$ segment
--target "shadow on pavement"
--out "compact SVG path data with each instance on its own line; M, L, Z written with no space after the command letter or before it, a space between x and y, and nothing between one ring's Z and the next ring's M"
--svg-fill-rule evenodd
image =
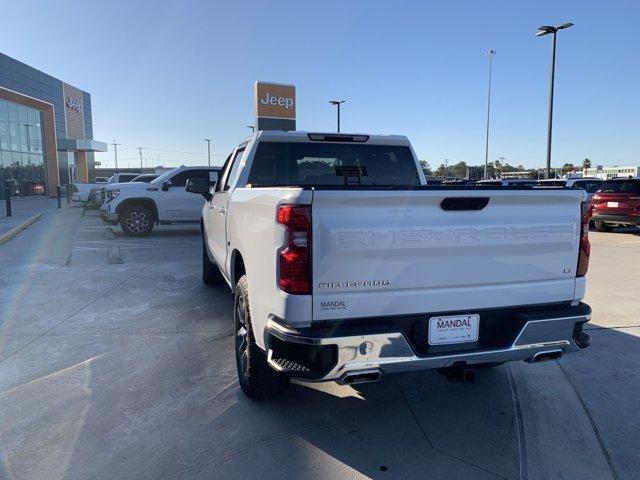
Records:
M594 342L590 349L555 362L532 365L512 364L524 416L524 439L519 439L519 413L513 399L508 366L478 371L475 384L450 383L434 371L388 376L379 383L344 388L333 384L293 384L287 393L264 403L247 400L237 385L231 335L227 333L192 335L97 335L88 342L79 335L42 338L42 342L55 342L57 351L73 352L59 359L57 370L0 393L5 426L1 439L6 478L302 478L340 478L365 476L371 478L521 478L523 466L531 478L594 478L616 478L632 480L640 469L637 404L637 394L640 390L640 338L617 330L593 330Z

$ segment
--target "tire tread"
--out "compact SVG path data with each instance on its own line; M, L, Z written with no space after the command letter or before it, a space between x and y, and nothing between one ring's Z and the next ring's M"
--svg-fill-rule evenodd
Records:
M277 395L285 391L290 383L290 378L281 374L272 368L268 363L266 353L256 344L253 331L249 306L249 299L248 284L246 275L243 275L236 284L236 296L243 295L247 306L247 326L249 334L249 378L244 381L238 365L238 375L241 388L246 395L254 400L263 399ZM234 316L235 314L235 305L237 299L234 303Z

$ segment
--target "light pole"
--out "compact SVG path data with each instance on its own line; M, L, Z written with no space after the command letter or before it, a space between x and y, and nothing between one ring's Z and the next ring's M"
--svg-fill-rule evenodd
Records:
M340 107L342 103L345 103L345 100L330 100L329 103L337 106L337 132L340 133L340 113L341 107Z
M210 168L211 164L211 153L210 149L211 139L203 139L207 142L208 160L208 165Z
M552 127L553 117L554 84L555 70L556 46L556 37L559 30L568 28L574 25L573 23L565 23L558 26L550 26L546 25L539 27L536 36L544 36L549 34L553 34L552 45L550 79L549 106L548 111L547 153L546 158L546 179L550 178L551 162Z
M116 140L114 139L112 144L110 144L114 147L114 151L115 169L115 173L118 173L118 166L117 147L122 144L120 144L116 143Z
M485 54L489 57L489 66L488 87L487 106L486 129L485 157L484 175L484 179L488 179L488 162L489 140L490 111L491 97L491 90L492 68L492 57L496 54L495 50L491 49Z
M246 125L246 127L251 129L252 133L256 132L255 131L255 126L253 125Z

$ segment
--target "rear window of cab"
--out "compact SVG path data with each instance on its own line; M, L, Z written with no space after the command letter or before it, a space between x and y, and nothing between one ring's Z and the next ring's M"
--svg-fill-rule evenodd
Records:
M255 154L247 183L254 187L291 186L309 187L326 185L337 186L416 186L420 184L416 163L409 147L396 145L373 145L353 143L260 142Z

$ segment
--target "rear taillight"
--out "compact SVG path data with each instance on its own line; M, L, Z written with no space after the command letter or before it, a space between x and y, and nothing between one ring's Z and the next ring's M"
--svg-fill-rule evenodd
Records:
M592 209L588 202L582 202L581 209L581 232L579 246L579 254L576 277L581 277L585 276L588 270L590 251L590 244L588 236L589 230L589 225Z
M293 294L311 294L311 211L309 205L281 205L277 212L277 222L284 226L287 234L286 243L279 255L279 284L282 291Z

